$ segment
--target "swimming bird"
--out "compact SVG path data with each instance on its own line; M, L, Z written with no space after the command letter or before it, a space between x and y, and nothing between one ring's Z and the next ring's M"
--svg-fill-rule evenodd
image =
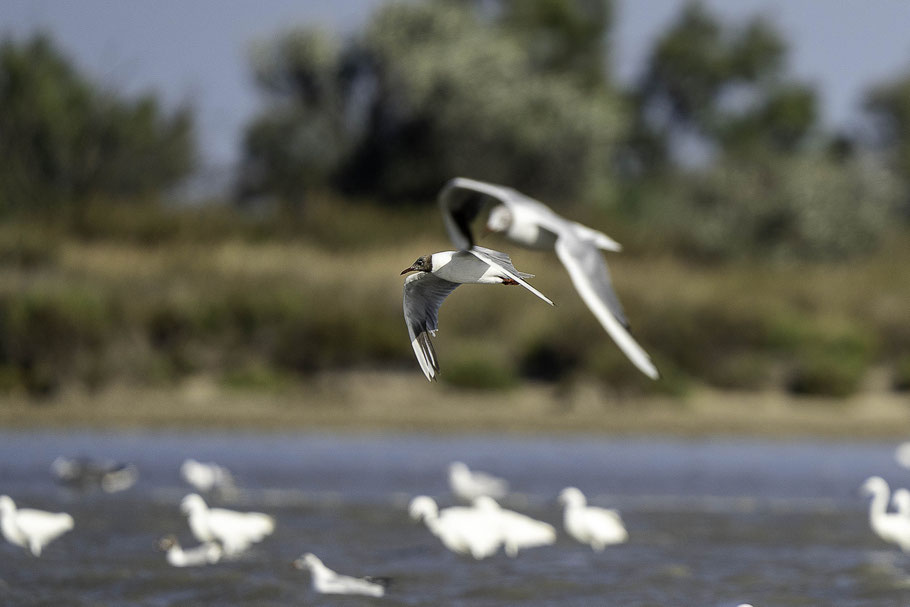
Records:
M587 506L585 497L581 491L574 487L566 487L560 494L558 499L564 506L564 526L566 530L573 538L582 543L588 544L596 551L600 552L608 545L623 543L628 540L628 534L620 515L616 510Z
M452 492L456 497L466 502L470 502L480 496L489 496L499 500L505 497L508 492L509 486L506 480L483 472L470 470L467 465L460 461L456 461L449 464L448 477L449 485Z
M210 508L199 494L189 494L181 501L181 509L188 517L188 522L193 535L201 542L217 541L222 544L226 556L234 556L242 552L254 543L261 541L274 531L275 523L273 517L259 512L240 512L219 508Z
M187 459L181 464L180 473L183 479L199 491L204 492L216 491L224 493L236 490L232 473L227 468L211 462L205 463L192 459Z
M423 520L427 527L443 544L446 548L459 554L469 555L478 560L494 555L498 550L503 540L501 526L494 518L472 507L449 507L440 511L435 501L426 495L413 498L409 506L409 514L412 519Z
M460 250L467 250L476 245L470 225L486 206L492 206L485 225L488 230L502 234L512 242L529 249L554 250L567 271L579 295L612 339L639 370L652 379L658 379L659 373L649 356L630 334L624 311L614 290L607 266L600 251L621 251L621 245L601 232L562 217L542 203L511 188L461 177L449 181L440 192L438 199L446 229L451 240Z
M67 486L83 490L98 487L109 494L127 489L133 485L138 480L138 470L135 465L106 459L95 459L87 457L70 458L61 456L55 459L51 465L51 472L58 482Z
M206 542L192 548L184 549L174 535L168 535L159 540L158 547L166 553L167 562L174 567L182 567L201 566L217 563L222 558L223 550L217 542Z
M28 549L36 557L40 556L44 546L74 527L74 521L71 515L64 513L54 513L33 509L18 509L10 496L2 495L0 499L0 530L7 541L11 543Z
M554 303L524 280L533 276L516 270L507 254L481 247L473 247L466 251L447 251L421 256L410 266L402 271L401 275L416 272L405 278L403 292L403 307L405 319L413 349L422 370L429 381L435 380L440 369L430 338L438 330L438 310L444 300L458 285L467 283L521 285L551 305Z
M473 507L480 512L486 513L493 518L500 527L505 551L508 556L513 557L517 556L518 550L554 544L557 537L555 528L549 524L511 510L502 508L494 499L488 496L479 496L473 502Z
M897 513L892 513L887 511L890 494L890 488L884 479L878 476L868 477L861 487L861 492L872 496L869 511L869 522L872 529L879 537L888 542L897 544L905 552L910 551L910 518Z
M321 560L311 553L306 553L294 561L293 565L298 569L308 569L311 575L313 589L318 593L329 594L364 595L378 597L384 596L386 588L389 584L389 579L382 577L355 577L339 574L325 566Z

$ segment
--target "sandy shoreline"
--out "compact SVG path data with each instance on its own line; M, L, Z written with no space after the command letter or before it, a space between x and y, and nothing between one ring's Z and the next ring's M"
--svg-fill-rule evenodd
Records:
M864 440L910 438L910 399L905 395L886 392L864 392L845 400L794 397L778 392L730 392L701 389L680 400L665 397L619 398L594 385L578 385L567 391L541 385L527 385L504 393L471 392L416 380L413 373L361 372L325 374L305 384L277 392L246 391L225 388L205 378L196 378L174 388L142 388L115 386L93 394L70 392L44 403L13 396L0 400L0 427L6 429L31 428L156 429L373 432L472 433L646 435L697 437L717 435L789 439L800 437Z

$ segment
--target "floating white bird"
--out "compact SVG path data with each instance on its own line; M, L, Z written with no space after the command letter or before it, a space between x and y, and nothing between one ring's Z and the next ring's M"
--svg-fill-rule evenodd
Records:
M44 546L74 527L73 517L66 513L54 513L33 509L18 509L12 499L3 494L0 498L0 528L6 540L13 544L26 548L36 557L40 556Z
M240 512L219 508L209 508L201 496L197 494L189 494L181 501L181 510L187 515L190 529L199 542L209 542L216 541L222 544L226 556L234 556L244 551L251 545L262 540L273 532L275 524L272 516L257 512Z
M206 542L196 547L185 549L180 545L176 537L172 535L167 535L159 541L159 548L166 552L167 563L175 567L184 567L201 566L217 563L222 558L223 550L217 542Z
M403 293L403 311L412 345L420 366L428 380L433 381L438 374L439 366L430 338L438 330L438 310L445 298L460 284L492 284L521 285L551 305L551 301L523 279L534 276L516 271L507 254L481 247L474 247L467 251L446 251L420 257L409 267L402 271L401 275L416 272L405 279Z
M474 508L491 516L499 523L505 551L511 557L517 556L518 550L554 544L557 537L555 528L551 525L514 511L502 508L494 499L488 496L478 496L473 503Z
M427 496L416 496L409 505L409 514L412 519L423 520L429 530L438 537L446 548L459 554L469 555L478 560L491 556L497 552L502 542L502 532L499 522L485 513L471 507L449 507L440 511L435 501Z
M910 518L899 513L891 513L887 511L890 494L890 489L887 482L882 477L874 476L868 478L860 488L864 493L872 496L869 512L869 522L872 529L879 537L888 542L898 544L904 552L910 551Z
M106 459L94 459L87 457L68 458L61 456L55 459L51 465L51 471L57 481L62 484L83 490L98 487L108 493L112 493L128 489L138 480L138 470L135 465Z
M207 463L200 462L193 459L187 459L181 464L180 472L183 479L201 492L209 492L213 491L230 492L236 489L232 474L227 468L211 462Z
M456 497L466 502L471 502L479 496L489 496L499 500L505 497L509 490L508 482L501 478L482 472L470 470L467 465L459 461L450 463L448 474L449 487Z
M620 515L616 510L587 506L585 497L581 491L574 487L567 487L559 494L559 500L564 506L564 527L569 534L578 541L589 545L596 551L601 551L608 545L623 543L628 540L628 535Z
M471 223L491 199L498 203L489 213L486 227L493 232L503 233L510 241L527 248L554 250L568 272L577 292L606 331L631 361L649 378L658 379L659 373L648 355L628 332L628 323L612 284L608 269L600 250L621 251L621 246L617 242L600 232L561 217L544 204L510 188L465 178L459 177L449 181L440 192L439 201L446 229L451 240L461 250L470 249L475 243L471 229Z
M910 469L910 441L899 444L895 451L895 459L900 466Z
M384 596L386 588L389 584L389 579L380 577L355 577L339 574L325 566L321 560L311 553L306 553L292 563L299 569L308 569L311 575L312 585L315 591L324 594L364 595L378 597Z

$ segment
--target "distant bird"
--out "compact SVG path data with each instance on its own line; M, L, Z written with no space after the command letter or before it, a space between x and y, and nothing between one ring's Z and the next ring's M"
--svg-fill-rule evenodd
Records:
M128 489L138 480L138 470L135 465L106 459L95 459L87 457L70 458L61 456L55 459L51 465L51 473L60 484L83 490L99 487L108 494Z
M449 464L448 477L449 487L454 495L461 500L469 502L480 496L489 496L499 500L507 495L509 488L508 482L501 478L482 472L470 470L467 465L460 461L456 461Z
M608 545L624 543L628 540L628 533L619 514L616 510L587 506L585 497L581 491L574 487L567 487L559 494L559 500L564 506L564 526L566 530L573 538L582 543L590 545L594 550L600 552Z
M298 569L309 569L313 588L317 593L328 594L365 595L376 597L383 597L389 582L389 578L373 577L355 577L339 574L325 566L321 560L311 553L306 553L292 563Z
M435 380L440 368L430 338L438 330L438 310L445 298L461 283L521 285L551 305L554 303L524 280L533 276L516 270L507 254L481 247L474 247L467 251L447 251L421 256L410 266L402 271L401 275L416 272L405 279L403 293L403 307L405 319L413 349L423 372L429 381Z
M899 488L894 491L891 500L897 514L906 518L910 518L910 490L903 488Z
M232 474L227 468L211 462L207 463L200 462L193 459L187 459L181 465L180 472L183 479L199 491L206 493L214 491L225 493L236 490L236 488Z
M472 507L449 507L440 511L435 501L426 495L413 498L409 506L409 514L412 519L423 520L427 527L443 544L446 548L459 554L469 555L478 560L492 556L497 552L503 540L501 528L498 521Z
M0 528L5 539L11 543L28 549L36 557L40 556L44 546L74 527L73 517L66 513L54 513L32 509L18 509L12 499L3 494L0 498Z
M910 469L910 441L899 444L895 451L895 459L900 466Z
M903 516L899 513L892 513L887 511L890 494L890 489L886 481L882 477L874 476L868 478L861 487L861 492L872 496L869 511L869 521L871 529L882 539L890 543L895 543L905 552L910 551L910 518Z
M448 235L457 248L464 250L471 249L475 244L470 225L486 206L492 206L485 224L488 230L504 234L510 241L527 248L553 250L565 267L579 295L606 331L631 361L649 378L658 379L659 373L648 355L629 333L629 327L623 309L613 288L609 272L600 250L621 251L621 245L601 232L561 217L544 204L511 188L461 177L449 181L439 193L439 203Z
M188 517L188 522L193 535L201 542L217 541L222 544L226 556L235 556L274 532L275 523L273 517L259 512L240 512L219 508L209 508L201 496L197 494L189 494L181 501L181 509Z
M216 542L207 542L193 548L185 549L181 546L174 535L167 535L160 540L158 545L161 550L165 551L167 562L174 567L185 567L202 566L216 563L221 560L223 553L221 546Z
M555 544L557 536L555 528L551 525L514 511L502 508L494 499L488 496L479 496L474 500L473 505L478 511L487 513L497 521L500 526L505 552L508 556L513 557L517 556L519 550Z

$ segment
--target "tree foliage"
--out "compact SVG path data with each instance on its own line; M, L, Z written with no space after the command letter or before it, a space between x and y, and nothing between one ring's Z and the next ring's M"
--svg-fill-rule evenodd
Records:
M865 101L865 109L872 119L873 129L871 144L876 148L884 152L887 164L904 185L903 198L905 211L910 215L910 73L892 81L873 87L867 94Z
M127 100L100 90L79 73L46 36L38 35L22 43L9 39L0 42L0 159L0 209L35 209L65 202L80 202L95 196L120 197L152 194L172 185L190 171L193 160L192 122L188 108L165 116L153 95L146 95L134 100Z

